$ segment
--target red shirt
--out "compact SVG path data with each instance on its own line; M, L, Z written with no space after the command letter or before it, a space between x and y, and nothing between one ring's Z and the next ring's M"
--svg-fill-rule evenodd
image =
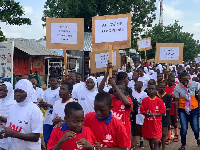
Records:
M154 139L161 139L162 137L162 116L150 117L145 115L145 117L142 132L142 136L147 138ZM142 100L142 101L140 109L141 114L146 113L148 110L152 112L153 113L157 113L166 114L166 109L164 103L160 98L156 97L153 99L149 99L151 98L147 97Z
M93 132L88 127L84 127L84 125L79 133L76 133L76 137L71 139L72 140L67 140L66 142L62 144L61 150L87 150L87 148L80 148L77 144L76 142L83 138L87 140L88 140L93 146L95 141L96 143L96 137L95 137ZM67 125L66 123L64 124L63 125L61 129L58 127L54 128L52 132L51 133L50 138L47 145L47 150L50 150L54 148L63 135L67 132L69 132L68 127L67 129Z
M175 85L174 85L171 87L170 88L167 84L165 91L166 93L173 96L174 95L174 91ZM171 104L170 115L174 115L175 113L175 100L173 97L171 100Z
M113 148L117 147L124 148L129 147L130 143L129 139L126 133L126 130L123 124L118 120L111 115L113 114L110 114L110 115L106 120L102 121L98 119L95 112L87 113L84 119L84 126L86 126L90 128L93 132L97 140L97 142L100 142L102 148L103 147Z
M131 104L130 107L126 108L123 102L120 100L116 98L115 97L115 96L111 94L113 107L111 111L114 117L121 121L124 125L127 131L127 135L128 135L130 142L131 140L131 126L130 115L132 108L133 110L133 106L132 99L129 97L127 97L127 99L130 103ZM130 146L131 148L131 145Z

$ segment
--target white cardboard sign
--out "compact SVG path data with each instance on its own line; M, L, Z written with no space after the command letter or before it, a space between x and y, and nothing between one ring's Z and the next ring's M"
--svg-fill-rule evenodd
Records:
M119 18L117 19L113 19L99 20L95 20L95 43L112 42L120 41L124 41L127 40L127 34L128 18Z
M196 57L195 59L196 63L200 63L200 57Z
M95 58L96 68L106 68L109 61L109 52L105 53L103 53L95 54ZM116 52L113 52L113 65L116 66Z
M176 61L174 60L179 60L179 47L160 47L160 60L171 60Z
M51 23L51 43L56 43L60 44L58 43L67 44L77 44L77 23Z
M151 43L150 39L146 39L148 40L144 40L138 41L139 50L140 49L142 49L151 47Z

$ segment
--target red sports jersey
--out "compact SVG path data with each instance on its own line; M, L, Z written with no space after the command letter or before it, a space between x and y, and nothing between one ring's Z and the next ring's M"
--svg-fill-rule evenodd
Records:
M63 144L61 148L63 150L87 150L87 148L82 148L78 145L77 144L76 142L80 140L81 139L85 139L89 141L93 146L95 141L96 143L96 137L95 137L93 132L88 127L84 127L84 125L79 133L76 133L76 137L71 139L72 140L68 140L64 143ZM52 132L51 133L50 138L47 145L47 150L50 150L55 147L58 142L61 138L66 132L70 132L69 131L67 127L67 123L63 124L61 129L58 127L54 128Z
M112 111L113 116L119 120L123 123L127 131L127 135L128 135L130 142L131 140L131 126L130 115L132 108L133 110L133 106L132 99L129 97L127 97L127 100L129 100L131 105L129 106L131 107L126 108L122 101L116 98L115 97L115 96L111 94L113 107L111 113ZM131 146L132 145L128 146L131 147Z
M174 91L175 85L171 86L173 87L166 86L165 92L168 94L173 96L174 95ZM170 115L174 115L175 113L175 100L173 97L171 100L171 104Z
M87 113L84 119L84 126L86 126L90 128L93 132L97 140L97 142L100 142L101 146L101 147L105 147L112 148L117 147L124 148L129 147L130 143L129 139L126 133L126 130L123 124L118 120L111 115L113 114L110 114L110 115L106 120L102 121L98 119L95 112Z
M148 138L152 139L156 138L157 139L161 139L162 137L162 116L158 116L154 117L145 116L142 132L142 136ZM142 101L140 109L141 114L146 113L148 110L152 112L153 113L159 113L164 114L166 113L166 109L164 103L160 98L156 97L153 99L149 99L151 98L147 97L142 100Z

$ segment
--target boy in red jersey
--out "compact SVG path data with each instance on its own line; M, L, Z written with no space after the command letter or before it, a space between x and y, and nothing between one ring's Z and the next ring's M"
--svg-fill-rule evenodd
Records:
M95 148L99 150L99 145L101 148L101 150L127 150L127 149L130 145L130 141L126 133L126 130L124 126L119 120L114 117L113 116L111 112L112 106L112 100L111 95L105 92L99 92L96 96L95 98L94 105L95 112L87 113L84 119L84 126L86 126L90 128L93 132L97 140L95 144Z
M175 76L172 74L170 74L168 78L167 85L165 91L167 94L171 95L171 107L169 121L168 134L168 138L166 142L166 145L169 145L171 142L171 130L170 125L173 125L174 129L174 131L175 135L173 140L174 142L178 142L178 132L177 121L175 115L175 104L174 93L174 89L176 85L175 84Z
M132 99L129 97L127 97L124 95L125 91L125 83L121 81L116 81L116 84L115 81L113 79L109 79L108 83L113 86L113 94L111 94L112 99L112 103L113 107L111 111L114 117L121 121L124 125L126 129L127 133L127 135L130 141L131 141L131 126L130 115L132 108L133 110L133 106ZM132 145L128 146L131 147L131 146Z
M158 142L159 144L161 137L162 139L162 116L166 114L166 109L164 103L161 99L156 96L156 85L148 85L148 95L149 97L144 98L142 101L140 109L141 114L145 115L145 117L142 132L142 136L146 138L149 142L149 143L151 150L157 150L158 148Z
M47 145L47 150L61 150L59 149L66 150L93 150L93 146L96 140L96 139L93 132L87 127L85 127L83 126L84 114L83 109L79 103L75 102L69 102L69 103L65 105L65 117L66 123L62 124L62 128L57 127L53 129L52 134L51 132L50 138Z

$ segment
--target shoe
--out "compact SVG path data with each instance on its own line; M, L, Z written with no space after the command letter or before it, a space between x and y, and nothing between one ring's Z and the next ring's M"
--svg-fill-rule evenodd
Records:
M178 150L185 150L185 146L181 146Z
M140 141L140 146L138 147L143 148L144 148L143 141Z
M173 140L174 142L178 142L179 141L178 136L179 135L175 135L174 139Z
M165 143L167 145L169 145L171 143L171 139L167 139Z
M200 139L197 140L197 144L200 148Z

